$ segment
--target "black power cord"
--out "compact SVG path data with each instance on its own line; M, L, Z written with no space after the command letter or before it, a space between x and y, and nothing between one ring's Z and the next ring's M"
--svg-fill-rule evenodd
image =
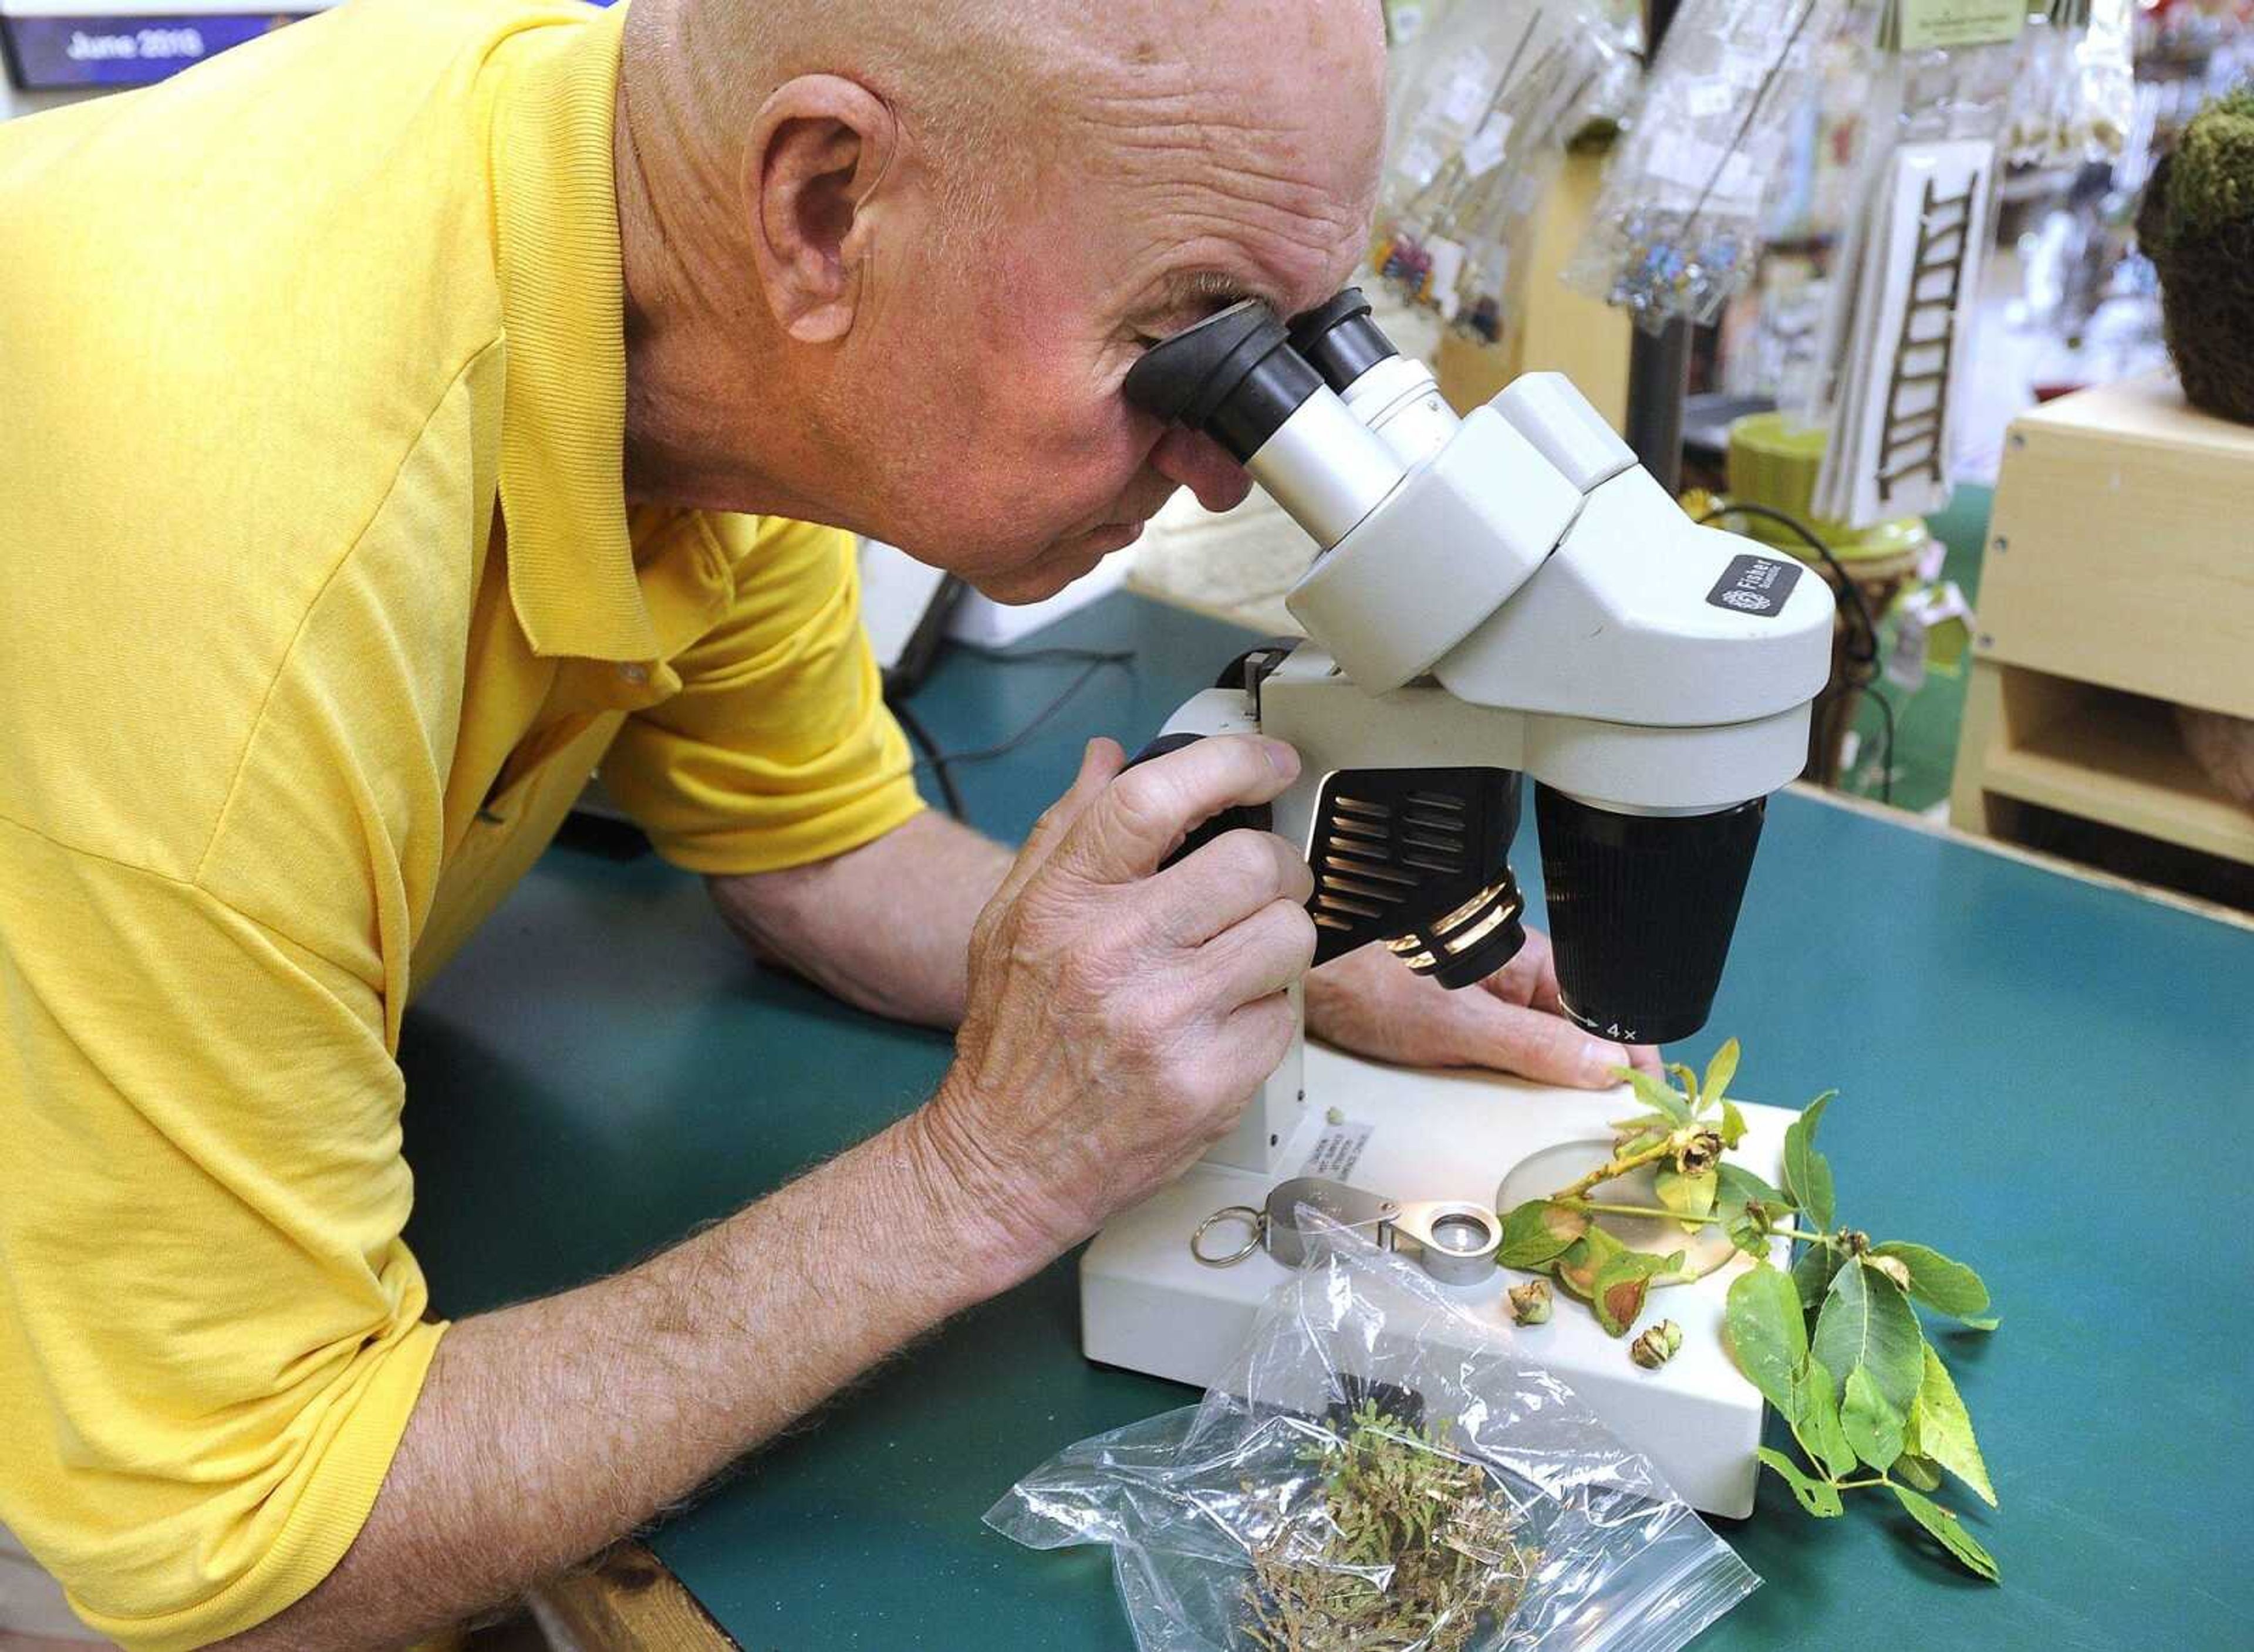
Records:
M967 813L962 794L949 769L948 760L920 719L900 699L888 702L892 712L913 743L926 754L940 791L946 813L956 820L967 822Z
M1878 766L1881 802L1892 805L1892 767L1895 744L1895 717L1890 700L1875 686L1880 674L1878 626L1866 598L1828 545L1804 522L1785 511L1762 504L1746 502L1721 505L1697 519L1699 525L1709 525L1723 516L1752 516L1771 521L1788 529L1810 547L1835 578L1838 599L1850 604L1862 633L1859 646L1851 627L1844 654L1846 668L1843 687L1858 690L1880 708L1884 737L1882 760Z
M1104 667L1116 665L1131 668L1136 652L1054 646L1018 651L975 650L984 658L998 664L1043 663L1074 661L1083 662L1082 670L1022 727L1004 741L984 747L951 752L942 751L902 697L888 703L910 739L920 749L940 789L948 813L958 820L969 820L954 770L960 766L981 763L1007 755L1031 741Z

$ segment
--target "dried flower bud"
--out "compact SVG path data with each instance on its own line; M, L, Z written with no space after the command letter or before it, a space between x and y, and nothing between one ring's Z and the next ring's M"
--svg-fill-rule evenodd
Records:
M1630 1351L1632 1359L1642 1368L1656 1369L1669 1361L1681 1347L1682 1334L1678 1326L1670 1320L1662 1321L1648 1329L1634 1340Z
M1678 1145L1675 1158L1676 1169L1685 1175L1698 1175L1714 1168L1722 1155L1724 1146L1718 1132L1710 1128L1703 1128L1693 1132Z
M1910 1287L1909 1268L1900 1258L1892 1256L1880 1256L1870 1259L1869 1265L1892 1280L1906 1292Z
M1868 1251L1871 1242L1866 1232L1842 1228L1838 1236L1850 1255L1859 1257Z
M1510 1289L1508 1293L1513 1319L1517 1324L1528 1326L1542 1324L1550 1320L1552 1310L1552 1296L1548 1284L1540 1278Z

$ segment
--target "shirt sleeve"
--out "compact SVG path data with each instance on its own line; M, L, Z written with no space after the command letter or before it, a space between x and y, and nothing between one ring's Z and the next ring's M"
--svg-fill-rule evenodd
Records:
M99 858L0 820L0 886L38 895L0 902L0 1515L96 1631L138 1652L198 1647L263 1621L319 1583L356 1536L388 1466L441 1334L424 1320L424 1281L400 1237L412 1192L397 1128L404 1082L386 1048L382 998L360 976L252 920L198 884Z
M668 860L700 874L738 874L775 870L834 857L891 831L920 810L906 741L882 699L880 679L859 616L855 541L844 531L778 519L707 517L732 570L732 593L717 623L670 664L682 679L678 693L630 718L604 759L605 787L640 822Z

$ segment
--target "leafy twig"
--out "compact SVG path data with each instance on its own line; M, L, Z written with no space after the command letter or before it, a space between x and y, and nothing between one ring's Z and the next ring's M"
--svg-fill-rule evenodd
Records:
M1506 1214L1498 1258L1507 1266L1547 1272L1589 1300L1607 1332L1627 1336L1642 1312L1648 1286L1679 1278L1683 1256L1632 1251L1591 1221L1600 1214L1676 1221L1691 1233L1718 1224L1754 1263L1732 1283L1726 1305L1731 1354L1740 1369L1786 1421L1801 1457L1763 1446L1758 1453L1809 1514L1825 1519L1844 1514L1843 1493L1882 1488L1963 1566L1993 1582L1999 1567L1955 1513L1929 1499L1947 1473L1993 1508L1997 1499L1961 1397L1917 1317L1919 1306L1984 1331L1994 1328L1986 1288L1974 1270L1928 1247L1900 1241L1872 1242L1866 1232L1838 1223L1833 1173L1814 1141L1830 1093L1814 1100L1785 1134L1782 1190L1724 1158L1745 1132L1743 1117L1724 1093L1737 1068L1740 1046L1732 1039L1718 1051L1703 1078L1676 1065L1680 1092L1642 1073L1619 1073L1651 1111L1622 1122L1608 1162L1546 1199L1530 1201ZM1653 1181L1657 1205L1591 1200L1584 1195L1606 1181L1664 1159ZM1771 1243L1781 1236L1802 1247L1788 1274L1769 1263Z

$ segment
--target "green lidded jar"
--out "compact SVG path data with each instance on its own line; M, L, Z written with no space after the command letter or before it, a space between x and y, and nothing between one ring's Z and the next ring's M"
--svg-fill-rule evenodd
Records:
M1727 464L1727 492L1733 501L1764 505L1796 517L1817 535L1842 564L1915 556L1928 540L1924 522L1914 516L1894 520L1858 531L1838 521L1815 518L1810 508L1828 438L1824 427L1798 425L1779 412L1746 415L1730 424ZM1808 548L1785 526L1763 517L1746 515L1725 520L1730 529L1810 560Z

